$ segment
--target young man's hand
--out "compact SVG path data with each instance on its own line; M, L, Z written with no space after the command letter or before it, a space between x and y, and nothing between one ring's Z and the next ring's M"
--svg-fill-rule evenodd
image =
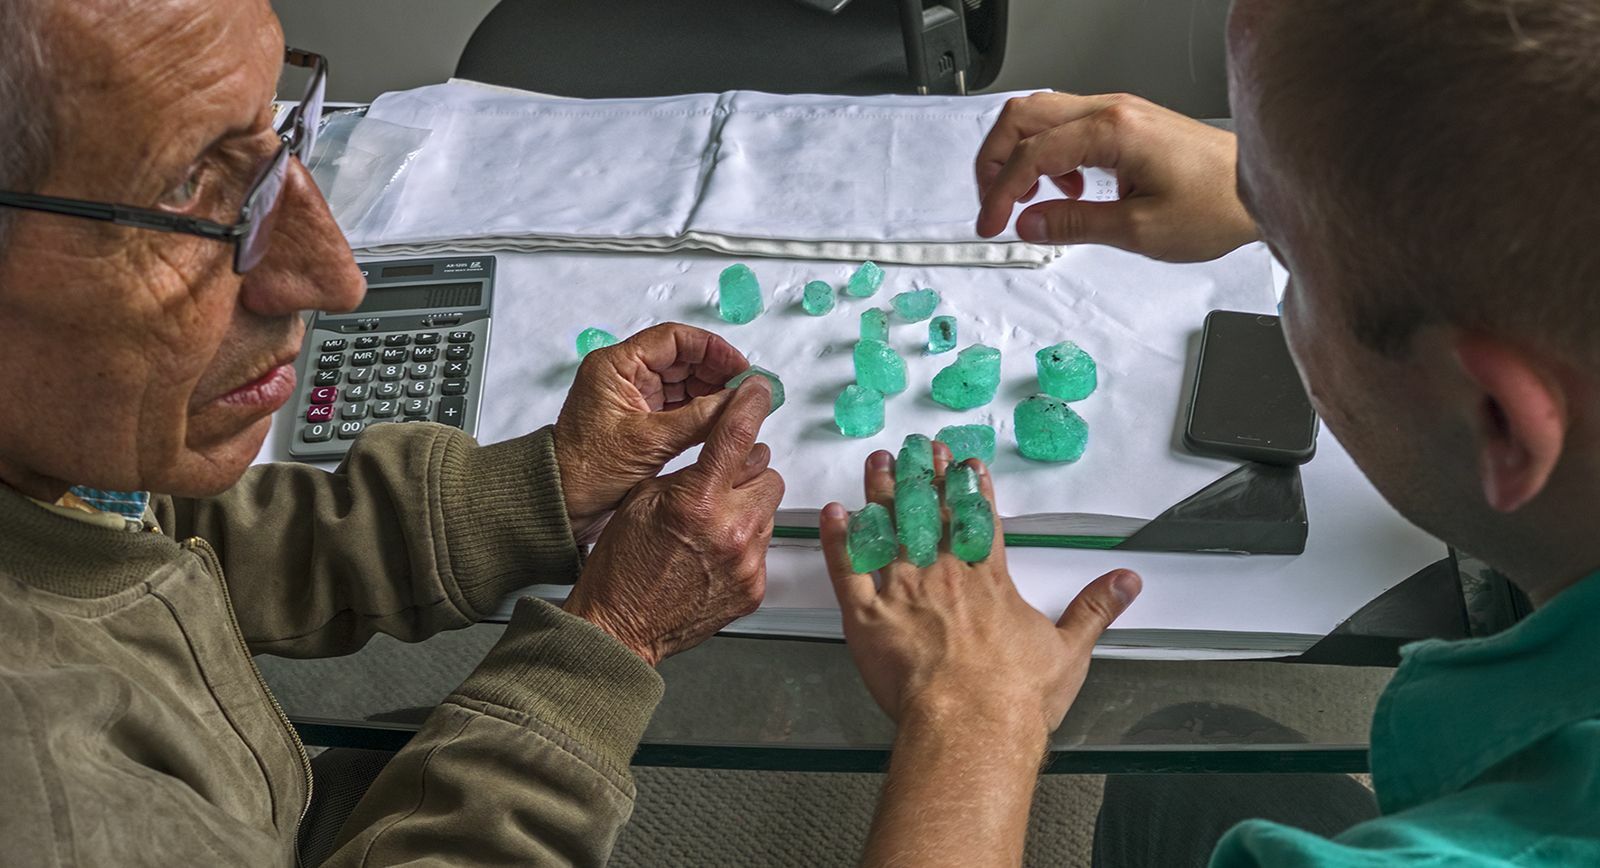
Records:
M1009 100L981 148L975 166L981 202L976 231L985 238L1000 234L1010 222L1015 205L1030 200L1042 179L1049 179L1069 198L1033 204L1017 216L1017 233L1025 241L1058 244L1104 243L1166 261L1198 261L1216 258L1258 238L1256 226L1235 194L1237 153L1233 135L1128 94L1085 96L1056 93L1039 93ZM1115 170L1121 199L1111 202L1077 201L1084 191L1080 166Z
M1129 570L1114 571L1088 585L1054 624L1022 599L1008 573L997 511L993 552L983 563L965 564L949 552L948 533L936 564L921 569L900 558L881 571L881 582L852 570L846 550L848 515L837 502L823 509L821 535L829 573L842 610L845 637L868 689L889 716L901 724L965 719L975 726L984 721L1017 726L1041 739L1059 724L1084 681L1094 642L1140 591L1140 578ZM866 460L865 497L893 509L893 456L880 450ZM935 485L941 491L950 453L943 443L935 443ZM980 461L967 461L978 470L983 494L993 504L992 478Z

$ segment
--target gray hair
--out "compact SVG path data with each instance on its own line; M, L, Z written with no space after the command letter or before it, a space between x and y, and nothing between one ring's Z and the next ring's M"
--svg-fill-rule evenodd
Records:
M48 67L48 48L43 34L47 0L0 0L0 190L31 191L41 182L49 167L54 115ZM0 207L0 256L6 251L9 231L16 214L14 209Z

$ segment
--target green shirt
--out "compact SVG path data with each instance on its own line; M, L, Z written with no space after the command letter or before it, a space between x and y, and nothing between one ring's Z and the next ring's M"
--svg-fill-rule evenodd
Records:
M1403 648L1403 662L1377 705L1371 737L1372 776L1382 816L1355 826L1331 840L1265 821L1245 821L1224 835L1211 861L1213 868L1244 866L1600 866L1600 586L1600 572L1561 593L1520 624L1499 635L1479 640L1419 642Z

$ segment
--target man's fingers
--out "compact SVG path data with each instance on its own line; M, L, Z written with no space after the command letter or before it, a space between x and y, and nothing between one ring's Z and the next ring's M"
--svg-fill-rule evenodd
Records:
M681 381L691 377L707 383L722 384L749 367L748 359L727 341L714 333L679 323L662 323L639 332L613 347L605 348L606 357L622 375L631 381L643 392L656 391L662 381Z
M1014 206L1041 177L1064 175L1085 166L1115 168L1118 161L1118 146L1110 123L1090 117L1052 128L1019 142L982 199L976 229L981 237L993 237L1003 231L1009 222Z
M984 198L1019 142L1056 126L1085 117L1115 101L1115 96L1082 96L1071 94L1040 93L1008 101L979 150L975 162L980 199Z
M894 458L888 451L878 450L869 455L864 466L864 489L865 499L869 502L876 502L886 507L892 514L894 509L894 478L893 474Z
M819 523L820 536L828 573L842 611L861 607L870 603L876 594L872 576L854 572L851 565L847 549L848 515L843 506L837 503L830 503L822 511Z
M1138 247L1131 204L1125 200L1098 202L1075 200L1054 200L1029 206L1017 217L1016 226L1018 236L1025 241L1048 244L1105 244L1132 250Z
M1058 628L1086 654L1110 625L1134 600L1142 588L1142 578L1130 570L1118 569L1101 576L1084 588L1068 606L1057 623Z
M771 404L771 390L764 377L751 377L744 381L727 401L712 426L695 466L708 473L715 479L730 488L743 478L743 469Z

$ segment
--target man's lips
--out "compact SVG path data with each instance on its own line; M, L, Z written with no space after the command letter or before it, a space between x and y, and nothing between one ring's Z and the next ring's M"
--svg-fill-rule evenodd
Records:
M296 383L296 376L293 366L294 354L289 354L284 358L274 362L267 370L256 378L238 387L216 399L216 403L233 407L275 410L287 402L293 395Z

